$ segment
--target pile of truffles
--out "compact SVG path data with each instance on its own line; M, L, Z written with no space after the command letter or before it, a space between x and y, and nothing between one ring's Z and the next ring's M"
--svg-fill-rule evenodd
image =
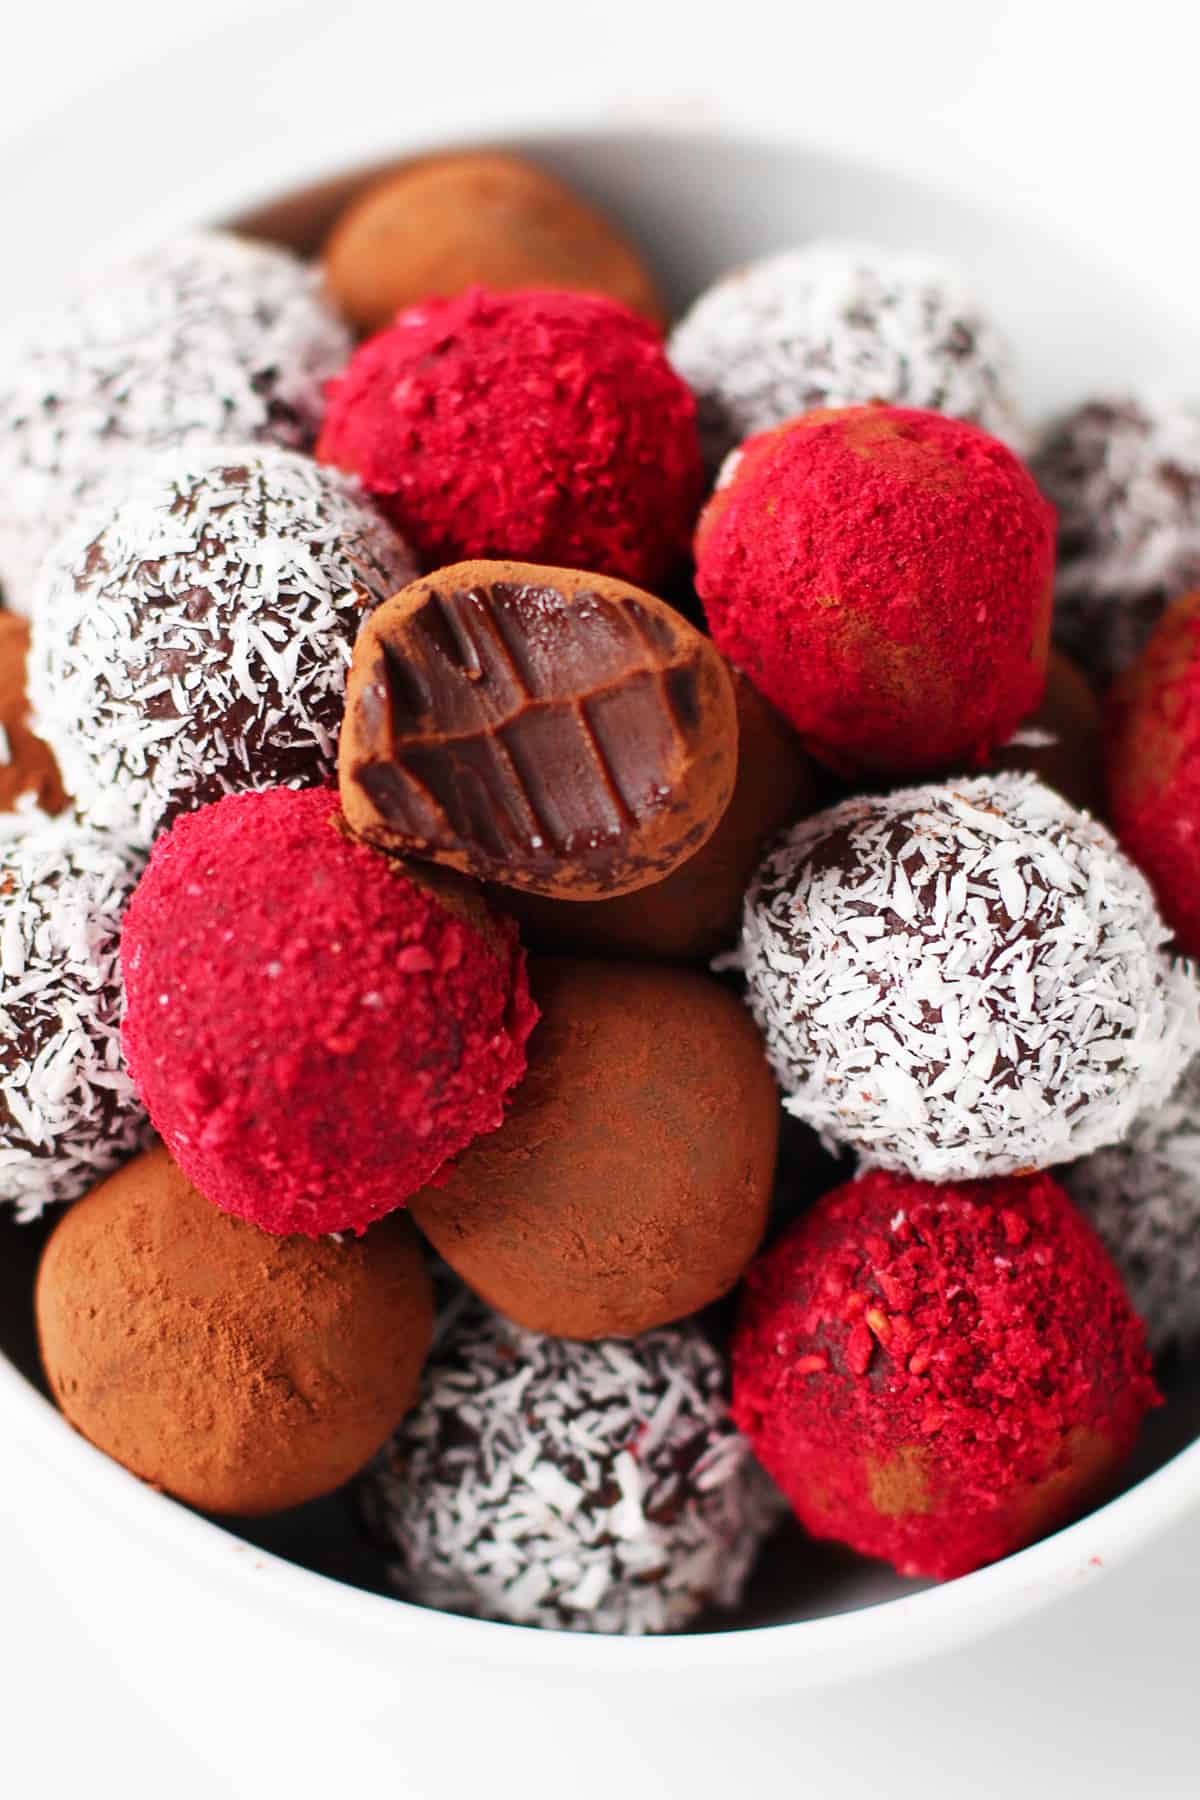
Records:
M0 360L0 1194L14 1226L62 1208L41 1259L35 1302L46 1381L73 1426L140 1478L198 1509L246 1518L345 1491L344 1523L402 1597L495 1621L591 1632L677 1631L739 1602L763 1544L786 1520L919 1578L959 1577L1063 1523L1112 1487L1176 1358L1200 1342L1200 989L1186 956L1200 951L1200 594L1200 444L1194 407L1092 400L1035 439L1021 419L1004 336L954 274L927 259L829 242L786 250L718 280L674 327L637 249L583 198L521 159L489 151L427 156L368 183L334 224L319 262L216 231L168 243L5 339Z

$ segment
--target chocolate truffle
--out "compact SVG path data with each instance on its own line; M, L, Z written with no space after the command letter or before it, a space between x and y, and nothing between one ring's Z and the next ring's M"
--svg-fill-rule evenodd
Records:
M1176 1347L1189 1351L1200 1342L1200 1061L1193 1059L1167 1103L1139 1116L1125 1140L1078 1162L1063 1177L1068 1193L1090 1218L1123 1277L1130 1299L1145 1324L1151 1348L1157 1353Z
M632 1635L681 1630L708 1606L736 1604L758 1549L780 1514L780 1501L729 1420L722 1360L694 1326L651 1332L633 1342L572 1343L515 1329L491 1315L466 1318L426 1366L420 1399L378 1461L362 1477L357 1491L367 1528L393 1561L391 1579L406 1598L447 1610L535 1627Z
M493 151L468 151L423 157L380 177L350 203L337 222L324 249L325 285L341 312L365 333L382 329L401 308L432 296L451 297L478 283L500 292L535 287L604 294L658 321L664 312L648 270L611 223L556 178L522 158Z
M1106 805L1104 770L1104 721L1101 705L1085 676L1061 651L1050 650L1045 693L1041 704L1018 728L1014 735L988 758L991 769L1029 771L1078 808L1102 816Z
M54 751L83 818L145 845L178 814L242 788L319 784L333 775L347 666L363 612L412 578L415 569L405 545L344 478L291 451L247 446L188 448L142 463L136 479L78 517L53 549L38 578L29 673L36 725Z
M237 794L182 818L159 842L125 916L121 950L128 1002L124 1033L125 1059L157 1129L190 1179L215 1205L279 1234L360 1230L403 1202L477 1135L500 1124L506 1094L525 1069L524 1043L535 1019L515 930L449 875L418 875L351 841L339 829L336 796L328 790Z
M1143 1416L1157 1401L1144 1334L1103 1246L1059 1186L1046 1174L938 1188L880 1170L827 1194L751 1271L733 1349L733 1416L809 1532L887 1560L906 1576L954 1578L1021 1547L1098 1498L1133 1447Z
M1053 566L1053 516L1026 470L1005 446L974 427L931 413L887 406L814 413L750 440L730 458L696 531L697 587L717 646L793 724L807 749L840 773L930 771L980 759L1008 738L1042 697L1049 637Z
M1168 924L1174 929L1179 947L1190 955L1200 951L1200 595L1198 591L1175 602L1162 617L1137 661L1117 683L1110 699L1107 774L1111 818L1120 843L1148 876Z
M630 1336L695 1312L733 1287L758 1246L767 1222L778 1135L778 1098L757 1032L736 999L710 978L689 971L622 963L534 959L530 983L542 1017L528 1044L529 1068L500 1129L472 1145L436 1183L411 1198L413 1217L438 1251L475 1292L522 1326L577 1339Z
M737 760L737 719L729 673L710 642L663 602L614 578L519 563L479 562L454 565L415 582L375 611L363 626L354 650L339 752L341 798L348 825L359 837L383 849L425 857L478 876L571 899L630 892L670 873L709 838L730 801Z
M21 797L27 795L40 811L52 816L65 808L67 799L52 751L29 727L29 705L26 693L26 660L29 643L29 624L15 614L0 612L0 812L12 811Z
M735 942L740 926L743 895L768 840L783 826L812 811L818 802L817 774L785 722L742 675L732 671L738 742L736 775L731 798L711 837L669 876L629 895L595 901L562 901L536 894L497 889L495 900L518 920L524 942L535 948L668 960L704 960Z
M382 1222L360 1241L277 1239L213 1209L160 1146L143 1154L81 1200L59 1223L44 1252L36 1284L36 1309L43 1364L55 1398L75 1429L140 1478L197 1507L220 1513L261 1515L311 1500L345 1483L376 1453L413 1402L432 1332L432 1291L416 1232L401 1215Z
M0 348L0 575L9 607L28 612L32 580L41 558L95 484L136 452L198 443L259 441L307 449L316 435L325 383L346 360L350 335L319 294L319 276L285 251L218 232L193 232L98 277L68 302L9 332Z
M1020 449L1024 437L1012 391L1009 345L954 273L933 259L905 251L818 240L803 247L776 253L731 271L702 293L673 331L668 347L672 362L696 395L706 460L713 470L740 441L817 408L852 406L874 401L941 412L970 421Z
M703 491L694 400L667 362L660 336L648 322L604 297L537 289L502 295L474 287L458 297L409 307L388 328L359 347L343 375L333 383L317 449L320 459L356 476L380 502L429 568L464 559L503 557L605 573L654 588L684 559Z
M1090 400L1054 422L1044 434L1032 461L1039 485L1058 511L1058 565L1054 627L1055 638L1103 688L1136 659L1169 601L1200 582L1200 406L1125 396Z
M765 859L746 898L741 954L750 1000L789 1111L873 1164L934 1181L957 1181L1056 1165L1121 1139L1139 1112L1166 1099L1197 1042L1197 990L1191 970L1162 955L1168 936L1146 882L1105 828L1027 775L1005 774L845 802L792 828Z
M123 910L140 872L141 858L116 839L92 833L72 820L24 813L0 816L0 1200L13 1204L20 1219L34 1219L48 1203L72 1201L133 1153L148 1127L120 1053L122 996L117 948Z

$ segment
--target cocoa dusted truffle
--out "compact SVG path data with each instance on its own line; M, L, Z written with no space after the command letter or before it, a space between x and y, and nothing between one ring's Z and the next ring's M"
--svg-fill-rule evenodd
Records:
M341 367L350 348L349 332L319 295L319 276L286 251L219 232L195 232L157 247L122 268L99 276L72 300L9 332L0 348L0 579L10 608L28 612L32 581L40 560L87 494L134 453L189 444L259 441L301 449L311 446L319 422L324 384Z
M707 1607L735 1605L760 1545L780 1515L780 1501L728 1418L723 1361L694 1326L658 1330L631 1342L578 1344L519 1330L481 1313L465 1319L429 1359L418 1403L357 1488L364 1522L392 1561L391 1579L404 1596L426 1605L495 1620L554 1629L633 1635L681 1630Z
M741 954L749 1000L791 1113L874 1164L933 1181L956 1181L1056 1165L1121 1139L1141 1110L1165 1100L1197 1043L1197 989L1192 971L1162 954L1168 936L1146 881L1103 827L1029 776L1003 774L845 802L792 828L766 857L746 898Z
M36 725L54 750L82 817L145 845L178 814L242 788L318 784L333 775L347 666L364 612L413 577L414 565L404 543L345 479L292 452L249 446L179 450L141 464L135 477L77 518L55 547L38 577L29 676Z
M706 842L730 801L737 759L737 719L729 673L709 641L662 601L611 577L518 563L477 562L453 565L411 584L367 618L354 649L339 754L341 798L348 825L362 839L390 851L421 856L508 885L575 899L634 891L668 874Z
M1047 785L1078 808L1102 816L1106 807L1104 721L1102 706L1086 677L1064 653L1051 649L1048 661L1045 693L1041 705L1025 719L1011 738L988 758L991 769L1033 772Z
M735 998L709 978L689 971L634 964L533 959L529 975L541 1018L529 1042L527 1072L498 1131L480 1139L409 1203L417 1223L452 1268L486 1301L523 1326L577 1339L631 1335L694 1313L732 1288L759 1245L768 1216L778 1133L778 1097L756 1030Z
M68 802L52 751L30 728L26 681L26 660L29 643L29 624L15 614L0 612L0 813L12 810L22 796L28 795L39 810L51 816L63 810Z
M703 445L711 469L739 442L813 409L879 402L933 410L970 421L1020 448L1024 435L1013 396L1009 346L956 275L934 259L885 248L821 240L762 258L727 274L699 296L670 336L670 359L697 396Z
M432 1332L432 1291L416 1232L402 1216L383 1221L360 1241L277 1239L215 1210L189 1183L162 1146L143 1154L80 1201L59 1223L43 1254L35 1293L42 1361L55 1398L75 1429L140 1478L193 1505L222 1514L263 1515L313 1499L345 1483L377 1452L414 1400Z
M940 1187L879 1171L825 1195L750 1273L733 1349L733 1416L809 1532L891 1562L902 1575L951 1579L1009 1553L1068 1519L1107 1487L1132 1448L1146 1411L1158 1402L1144 1335L1100 1240L1047 1174Z
M493 151L477 150L421 157L376 179L345 208L323 250L326 287L342 313L365 333L384 328L401 308L433 296L451 297L478 283L500 292L539 286L607 295L658 322L664 312L648 270L611 223L564 184L524 158Z

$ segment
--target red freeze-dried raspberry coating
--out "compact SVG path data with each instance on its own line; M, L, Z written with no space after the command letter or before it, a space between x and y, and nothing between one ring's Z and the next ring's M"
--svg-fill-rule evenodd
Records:
M984 759L1041 700L1048 651L1054 558L1054 514L1023 465L1005 446L972 425L913 409L874 406L812 413L746 441L729 477L705 507L696 534L697 584L715 642L793 724L812 753L840 771L924 772Z
M1059 1186L1045 1174L941 1187L878 1171L828 1193L750 1272L733 1350L734 1417L810 1532L892 1562L901 1574L950 1578L1004 1555L1066 1519L1102 1488L1134 1443L1143 1415L1158 1400L1143 1332L1104 1248Z
M332 383L317 457L359 477L431 567L461 560L498 557L593 570L653 587L687 551L703 488L694 398L668 364L659 332L620 304L600 297L540 289L499 294L475 287L452 299L432 299L402 311L391 326L361 345L342 376Z
M379 854L348 842L336 829L337 801L332 792L275 790L231 796L180 819L158 843L126 913L121 948L127 1007L123 1039L127 1063L158 1131L189 1178L217 1206L278 1234L358 1230L400 1205L477 1135L501 1124L505 1094L525 1071L525 1040L536 1018L514 929L471 898L448 903Z

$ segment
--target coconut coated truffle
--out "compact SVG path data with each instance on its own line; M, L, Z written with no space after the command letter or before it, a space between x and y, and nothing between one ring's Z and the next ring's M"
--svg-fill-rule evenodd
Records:
M10 608L28 611L32 578L42 557L93 486L135 452L199 443L259 441L306 449L316 436L325 382L343 365L352 343L348 331L320 295L318 275L284 250L217 232L195 232L159 246L120 269L108 272L60 307L7 334L0 348L0 579Z
M0 817L0 1201L10 1202L21 1220L36 1218L47 1204L73 1201L132 1154L147 1132L147 1121L120 1056L122 997L118 945L123 910L141 871L142 858L116 839L92 833L69 818L53 819L29 812Z
M427 1605L494 1620L559 1629L632 1635L681 1630L707 1607L735 1605L762 1540L778 1518L781 1503L728 1417L723 1362L695 1326L654 1331L634 1341L581 1344L518 1330L489 1314L470 1316L430 1358L419 1401L376 1464L363 1475L358 1490L364 1521L392 1561L391 1577L402 1594Z
M752 439L731 457L696 530L697 587L716 643L796 728L807 750L842 773L926 771L982 758L1007 739L1043 696L1052 597L1053 518L1027 471L1010 451L975 427L926 412L890 407L866 407L810 415Z
M603 297L537 289L501 295L474 287L456 298L414 305L357 350L344 374L332 384L318 446L319 459L355 475L379 500L428 566L482 558L509 558L615 575L652 589L686 553L702 485L694 400L667 361L658 331L624 307Z
M854 406L874 401L941 412L970 421L1019 448L1024 435L1013 398L1009 345L956 275L933 258L888 249L823 240L762 258L727 274L701 294L670 335L670 359L696 395L706 460L713 470L739 442L816 408Z
M55 1398L71 1423L90 1441L150 1484L208 1511L246 1515L270 1513L320 1496L345 1483L375 1454L416 1398L421 1368L432 1337L432 1290L416 1231L402 1215L381 1222L364 1238L343 1241L272 1237L211 1207L160 1146L143 1154L80 1201L59 1223L43 1254L35 1293L42 1361Z
M121 949L128 1003L123 1042L127 1063L157 1129L188 1176L213 1204L279 1234L359 1230L401 1204L477 1135L500 1125L506 1093L525 1070L524 1044L535 1018L515 930L449 877L412 873L343 837L332 792L277 790L233 796L181 819L159 842L126 914Z
M1009 1553L1065 1521L1105 1489L1132 1448L1144 1415L1158 1400L1143 1332L1103 1246L1059 1186L1047 1174L939 1187L878 1170L826 1194L750 1272L733 1347L734 1419L808 1531L892 1563L902 1575L951 1579Z
M1197 993L1192 971L1162 955L1168 936L1146 881L1102 826L1029 776L1006 774L845 802L792 828L765 858L746 897L741 955L751 1005L790 1112L871 1164L932 1181L958 1181L1053 1166L1122 1139L1139 1113L1167 1098L1197 1041Z
M347 669L363 613L413 577L414 565L404 543L345 478L291 451L249 445L187 449L142 462L134 479L79 516L48 556L37 581L29 682L37 727L54 750L82 817L145 845L178 814L241 788L320 784L334 775Z

